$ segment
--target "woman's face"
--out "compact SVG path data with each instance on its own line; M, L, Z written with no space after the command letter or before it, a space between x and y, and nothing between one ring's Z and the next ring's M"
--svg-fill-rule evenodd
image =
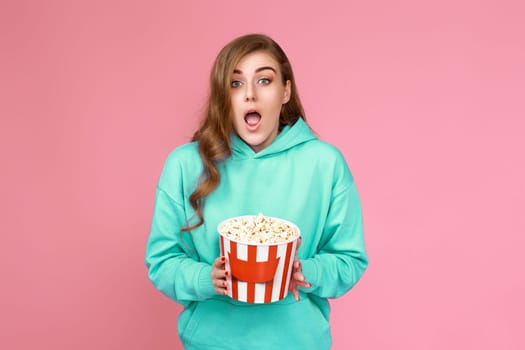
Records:
M245 55L235 67L231 80L231 100L233 112L233 127L236 133L257 153L272 143L278 133L279 125L279 119L282 105L289 101L291 89L291 83L288 79L284 85L278 62L269 54L263 51L258 51Z

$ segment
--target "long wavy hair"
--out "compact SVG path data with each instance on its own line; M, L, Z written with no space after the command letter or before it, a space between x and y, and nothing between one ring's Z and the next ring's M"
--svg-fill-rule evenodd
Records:
M198 217L198 222L194 225L183 227L182 232L190 231L204 224L202 211L205 198L217 188L220 182L220 174L216 164L226 159L231 155L230 136L233 129L232 117L231 88L231 79L235 68L241 59L248 54L258 51L262 51L268 53L278 62L284 85L288 79L291 83L291 93L290 100L282 107L280 117L280 130L286 125L292 125L300 118L305 119L304 111L300 101L292 69L290 62L282 48L268 36L260 34L250 34L236 38L224 47L219 53L212 67L210 78L210 91L207 106L204 117L198 129L193 136L192 141L197 141L199 153L203 163L203 170L199 179L198 186L189 198L190 203Z

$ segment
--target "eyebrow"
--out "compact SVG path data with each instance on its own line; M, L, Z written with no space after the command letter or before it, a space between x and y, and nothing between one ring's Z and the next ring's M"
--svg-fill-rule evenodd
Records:
M275 73L277 73L275 69L273 67L269 66L262 66L264 67L260 67L255 70L255 73L258 73L265 70L270 70L274 72ZM242 74L242 71L238 69L234 69L233 73L236 74Z

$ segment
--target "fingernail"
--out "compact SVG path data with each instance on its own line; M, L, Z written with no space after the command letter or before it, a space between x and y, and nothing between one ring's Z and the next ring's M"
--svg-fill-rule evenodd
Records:
M229 272L227 271L225 271L225 276L228 276L229 274Z
M220 262L225 262L226 259L223 255L220 260L222 261Z

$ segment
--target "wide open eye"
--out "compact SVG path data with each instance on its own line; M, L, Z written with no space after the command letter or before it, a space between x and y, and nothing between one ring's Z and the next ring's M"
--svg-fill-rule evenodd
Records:
M237 80L235 80L231 82L231 87L236 88L240 87L242 84L242 82Z

